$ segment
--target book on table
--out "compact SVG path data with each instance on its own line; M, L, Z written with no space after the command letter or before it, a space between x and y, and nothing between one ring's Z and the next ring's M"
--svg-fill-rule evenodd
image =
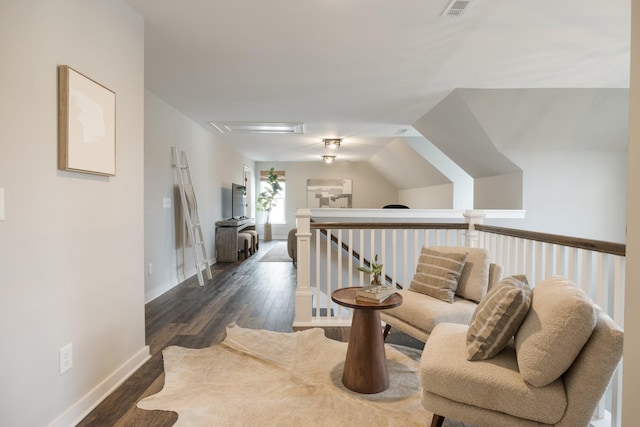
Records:
M379 303L384 301L394 294L396 291L395 287L382 285L369 285L357 290L356 293L356 299L362 301Z

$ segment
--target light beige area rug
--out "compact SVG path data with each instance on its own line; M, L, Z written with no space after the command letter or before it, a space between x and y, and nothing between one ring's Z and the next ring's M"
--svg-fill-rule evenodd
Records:
M292 258L289 256L286 242L279 242L274 246L266 253L259 259L259 262L292 262Z
M390 387L384 392L371 395L358 394L347 389L342 385L341 378L347 344L325 338L323 329L310 329L293 333L280 333L229 326L223 343L204 349L190 349L172 346L164 349L165 385L161 391L140 401L137 406L142 409L175 411L179 414L175 426L368 426L429 426L432 416L420 404L421 390L417 373L419 362L386 345L390 382Z

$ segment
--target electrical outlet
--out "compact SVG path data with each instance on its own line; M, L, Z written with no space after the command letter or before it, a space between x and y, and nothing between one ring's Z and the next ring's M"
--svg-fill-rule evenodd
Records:
M171 199L168 197L163 197L163 201L162 199L163 204L163 208L171 208Z
M68 371L73 365L72 344L70 343L65 346L59 349L59 353L60 375L61 375Z
M149 263L148 266L148 275L151 276L153 275L153 263Z

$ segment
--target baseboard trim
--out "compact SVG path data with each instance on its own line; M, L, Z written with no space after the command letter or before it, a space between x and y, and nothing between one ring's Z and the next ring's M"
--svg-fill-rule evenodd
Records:
M145 294L145 304L150 302L159 297L181 283L181 281L176 278L176 280L164 284L158 288L154 289L152 292Z
M177 277L171 282L166 283L149 293L145 294L145 304L150 302L182 283L188 279L196 275L196 271L195 267L182 274L182 279ZM214 258L208 262L212 266L217 263L217 259Z
M53 427L64 427L75 426L83 419L109 395L136 371L146 362L151 358L149 346L145 346L103 381L96 386L64 412L54 421L48 426Z

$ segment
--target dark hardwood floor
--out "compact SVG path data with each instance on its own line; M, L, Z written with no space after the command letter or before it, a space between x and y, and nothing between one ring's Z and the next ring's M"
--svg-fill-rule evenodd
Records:
M201 288L195 276L189 279L146 305L146 338L152 357L116 390L77 425L82 426L171 426L178 420L175 412L140 410L135 404L142 398L156 393L162 389L164 382L162 350L171 345L193 348L203 348L219 343L224 339L227 325L234 322L243 328L264 329L281 332L293 332L296 269L291 262L258 262L275 244L287 244L283 241L260 242L260 250L248 259L237 263L219 263L212 266L213 278ZM422 349L422 343L392 329L387 342L418 348ZM343 341L348 341L348 328L325 328L325 336Z

